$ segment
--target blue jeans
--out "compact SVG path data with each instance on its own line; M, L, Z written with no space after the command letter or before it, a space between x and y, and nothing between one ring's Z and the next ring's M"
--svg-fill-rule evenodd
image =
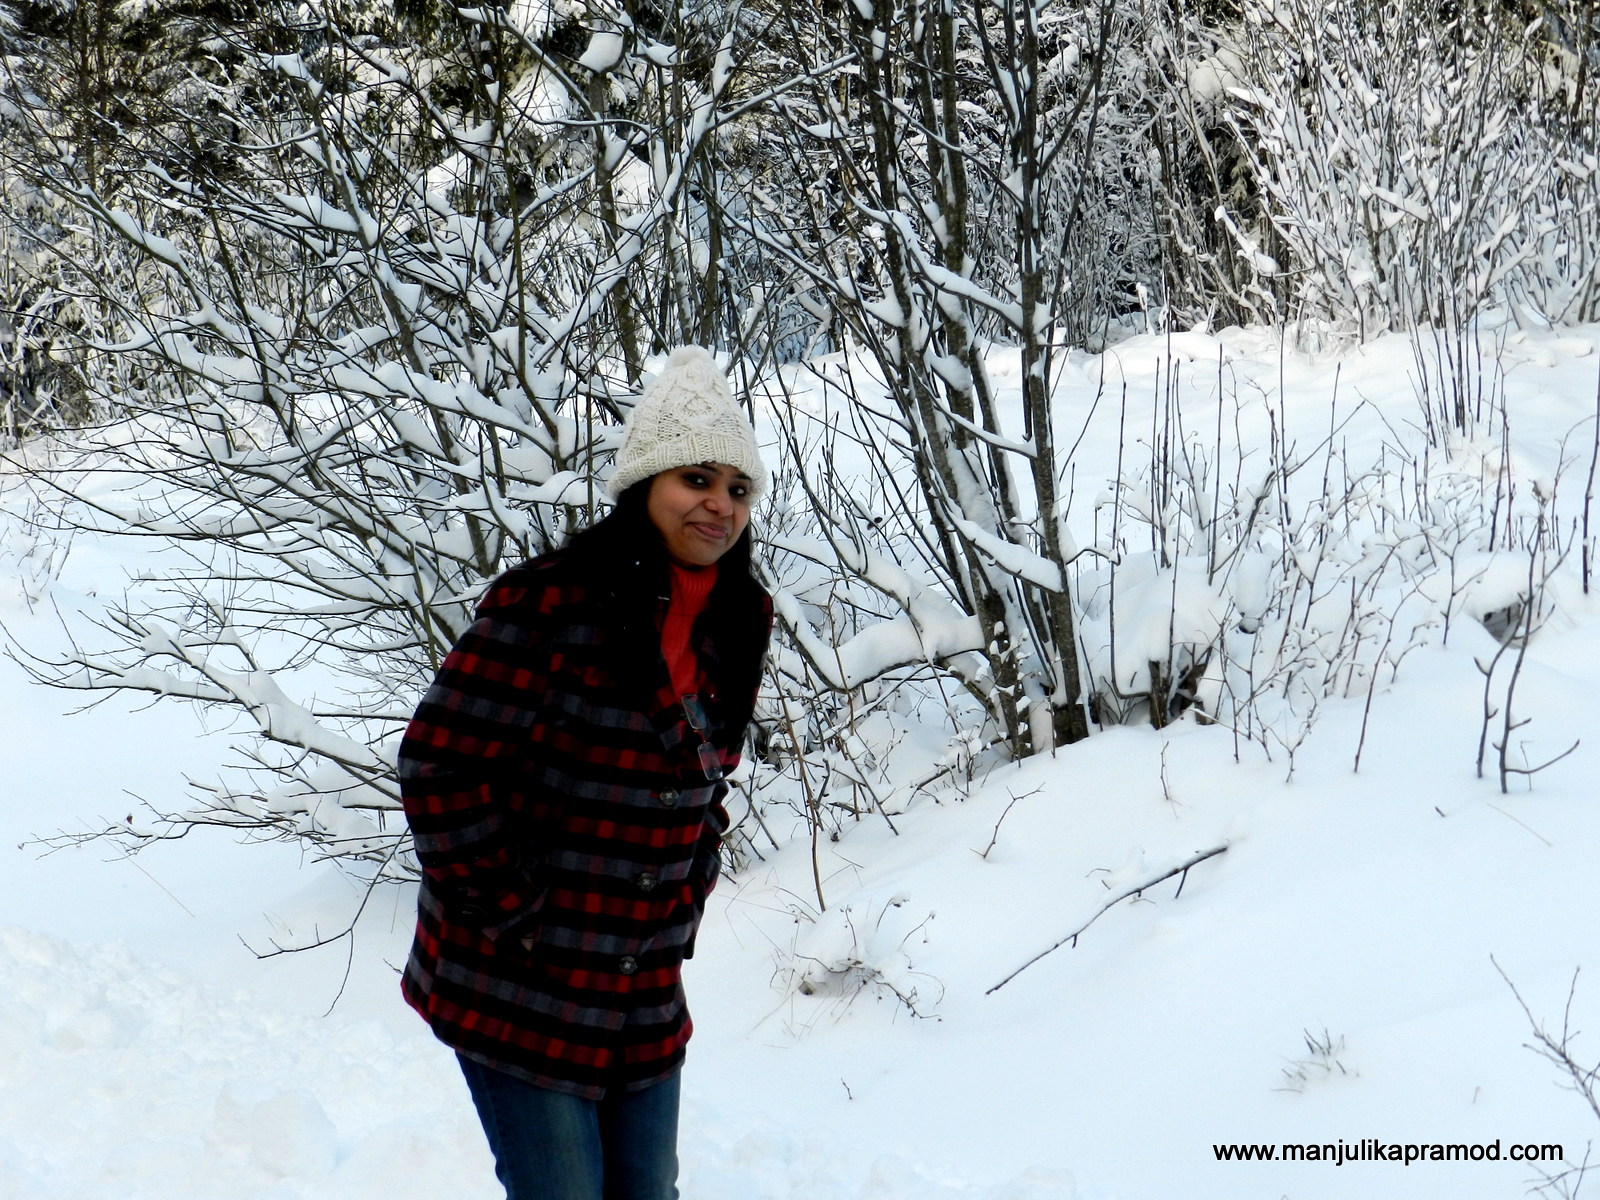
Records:
M496 1174L506 1190L507 1200L678 1200L676 1149L681 1071L650 1087L633 1093L615 1089L597 1101L542 1088L465 1057L457 1055L496 1163Z

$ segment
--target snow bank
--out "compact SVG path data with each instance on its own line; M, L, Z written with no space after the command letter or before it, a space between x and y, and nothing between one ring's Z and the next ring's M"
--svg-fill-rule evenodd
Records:
M411 1035L372 1019L318 1018L264 1004L259 994L204 986L177 972L140 962L125 947L72 944L13 926L0 927L0 993L7 999L7 1018L0 1026L0 1195L9 1200L459 1200L491 1200L500 1194L471 1104L451 1057L417 1022ZM707 1200L1078 1200L1070 1176L1035 1169L997 1187L973 1187L874 1146L870 1135L852 1143L753 1111L720 1109L695 1097L685 1106L684 1194Z
M280 1200L363 1197L494 1197L495 1189L474 1116L450 1061L426 1043L407 1044L377 1022L339 1019L308 1021L296 1013L264 1007L257 996L210 988L135 959L126 948L71 945L14 927L0 928L0 993L7 997L7 1019L0 1031L6 1086L0 1090L0 1194L20 1200L161 1200L259 1197Z

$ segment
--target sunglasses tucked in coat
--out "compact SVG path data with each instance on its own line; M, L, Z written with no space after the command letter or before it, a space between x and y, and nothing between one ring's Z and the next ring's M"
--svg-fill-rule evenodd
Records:
M403 801L423 873L416 938L402 981L403 993L445 1043L472 1058L542 1086L596 1099L609 1087L642 1088L669 1076L681 1063L692 1028L679 975L718 871L726 783L708 780L701 744L668 677L658 638L666 597L641 605L628 588L668 589L641 566L605 581L555 556L503 574L480 604L476 620L445 660L405 734L399 761ZM693 633L711 742L727 771L737 762L751 699L730 703L718 691L719 645L704 618ZM760 619L770 629L771 601L756 588Z

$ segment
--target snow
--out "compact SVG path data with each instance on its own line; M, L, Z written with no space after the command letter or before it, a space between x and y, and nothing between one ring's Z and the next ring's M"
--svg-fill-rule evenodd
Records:
M598 75L613 70L621 60L625 47L625 38L621 32L608 30L597 30L592 34L587 48L578 61L578 65Z
M315 228L354 235L361 233L361 224L356 217L317 196L280 193L276 196L277 201L290 211L302 217Z
M1475 770L1487 662L1497 644L1476 618L1516 597L1527 559L1464 551L1453 565L1462 587L1419 594L1418 605L1455 603L1448 641L1438 628L1372 691L1324 701L1291 758L1218 726L1124 727L918 799L889 823L870 810L838 840L800 838L724 880L712 900L686 980L698 1027L685 1080L682 1192L696 1200L1345 1200L1354 1194L1422 1200L1488 1200L1521 1195L1542 1178L1538 1166L1509 1162L1221 1162L1218 1143L1560 1143L1574 1167L1599 1129L1593 1114L1539 1055L1517 994L1549 1031L1593 1029L1600 1014L1600 885L1593 696L1600 673L1600 598L1583 593L1573 551L1551 581L1548 620L1530 640L1516 699L1522 753L1539 762L1580 740L1576 753L1503 793ZM205 829L126 858L103 842L42 854L32 838L138 818L138 795L179 800L185 776L204 781L228 758L228 736L179 705L140 708L114 697L86 712L0 657L0 710L9 779L0 819L7 896L0 911L0 1196L8 1200L491 1200L499 1191L455 1063L400 1002L395 978L409 939L411 892L397 885L375 891L347 938L292 955L258 958L255 952L338 934L362 902L353 882L285 845L247 845ZM1196 383L1226 374L1263 407L1230 415L1229 429L1261 457L1274 411L1303 450L1329 430L1331 396L1349 443L1377 445L1419 425L1411 346L1395 337L1329 355L1283 350L1266 330L1131 339L1064 372L1063 403L1078 404L1103 378L1149 398L1175 361ZM1565 466L1560 504L1580 504L1594 417L1595 328L1510 333L1499 341L1510 434L1456 445L1449 468L1472 480L1508 453L1520 495ZM0 625L19 646L50 653L154 561L152 545L81 535L64 554L15 521L21 494L0 477ZM1139 576L1131 559L1122 590L1130 659L1161 643L1172 611L1198 631L1223 619L1250 582L1247 560L1223 592L1190 561L1176 574ZM1116 424L1083 439L1073 523L1087 523L1119 450ZM993 987L1123 893L1218 844L1227 852L1104 912L1082 935ZM1594 1035L1576 1035L1578 1062L1600 1061Z

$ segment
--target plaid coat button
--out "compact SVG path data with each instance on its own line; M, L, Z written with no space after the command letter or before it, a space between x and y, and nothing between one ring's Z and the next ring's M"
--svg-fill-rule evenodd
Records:
M637 960L632 956L625 956L620 960L619 967L620 972L625 975L631 975L636 972L638 965Z
M640 891L647 892L651 891L656 885L658 881L656 875L647 872L639 874L635 879L635 884Z
M680 794L678 790L671 788L661 790L656 796L663 806L670 807L675 806L678 801Z

